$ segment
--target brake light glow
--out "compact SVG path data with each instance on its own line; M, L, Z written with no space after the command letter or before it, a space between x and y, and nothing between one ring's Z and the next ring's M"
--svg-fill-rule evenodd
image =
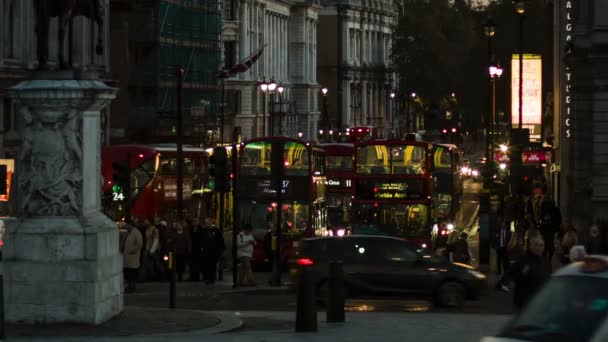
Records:
M297 260L298 265L303 266L310 266L314 264L314 261L312 259L308 258L301 258Z

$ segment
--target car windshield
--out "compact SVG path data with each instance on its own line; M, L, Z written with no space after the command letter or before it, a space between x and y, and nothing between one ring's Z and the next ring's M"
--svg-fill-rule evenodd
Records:
M556 342L567 341L588 341L608 315L608 279L596 277L564 277L554 277L547 285L501 333L500 337L516 338L528 341Z

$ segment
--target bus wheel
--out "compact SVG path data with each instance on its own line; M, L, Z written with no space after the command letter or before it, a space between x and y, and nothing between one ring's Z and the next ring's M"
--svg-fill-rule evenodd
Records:
M458 308L463 307L466 295L466 291L463 285L456 281L448 281L440 286L437 292L436 298L437 304L444 307L449 307Z

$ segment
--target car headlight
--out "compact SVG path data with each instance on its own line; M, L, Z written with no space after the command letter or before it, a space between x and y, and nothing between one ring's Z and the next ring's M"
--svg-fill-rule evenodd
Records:
M467 272L474 277L478 279L486 279L486 275L478 271L469 269L468 268Z
M454 224L450 223L448 224L447 225L447 229L451 231L454 229Z

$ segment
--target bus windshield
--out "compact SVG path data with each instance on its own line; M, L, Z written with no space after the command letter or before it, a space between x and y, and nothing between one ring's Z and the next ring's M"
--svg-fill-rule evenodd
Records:
M426 152L424 146L406 145L366 145L357 147L356 154L356 163L357 167L356 172L359 174L424 174L425 168L425 164Z
M325 157L327 169L329 171L343 171L352 172L352 156L333 156L327 155Z
M262 240L265 234L270 228L272 223L276 222L277 206L276 202L265 202L248 200L240 200L238 209L242 227L246 224L251 224L254 237L258 240ZM300 236L304 234L307 228L309 213L309 205L298 202L291 202L289 203L283 203L282 207L281 218L282 232L287 235L292 236Z
M270 175L271 153L272 146L271 142L255 142L244 145L240 162L240 173L243 175Z
M396 204L392 205L384 204L377 205L371 204L361 204L354 210L353 214L357 223L353 225L353 233L358 234L401 236L405 237L412 236L422 236L428 233L428 206L421 204L414 204L410 205L402 204Z

